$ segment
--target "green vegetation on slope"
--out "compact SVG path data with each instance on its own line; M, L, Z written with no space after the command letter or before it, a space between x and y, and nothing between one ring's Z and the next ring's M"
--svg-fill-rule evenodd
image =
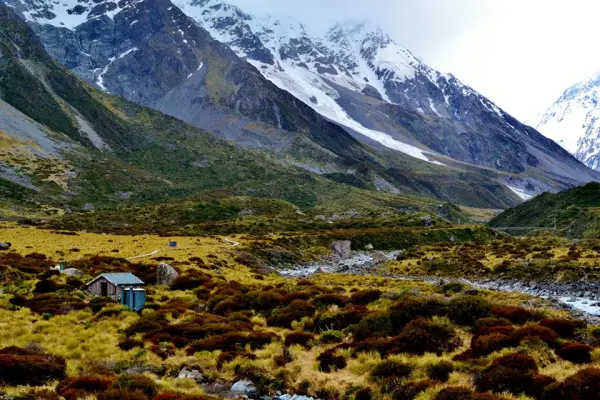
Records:
M584 186L573 188L557 194L545 193L512 209L506 211L492 220L489 225L493 227L547 227L552 230L556 223L556 230L555 234L572 238L597 238L600 233L600 183L590 183Z

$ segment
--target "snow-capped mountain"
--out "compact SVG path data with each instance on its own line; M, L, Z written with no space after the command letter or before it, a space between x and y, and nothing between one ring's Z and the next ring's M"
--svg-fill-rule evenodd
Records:
M389 180L408 182L419 179L413 171L426 174L428 183L437 174L449 175L456 168L483 174L476 179L479 185L486 180L501 184L522 198L549 190L553 191L599 178L562 148L504 112L492 102L451 75L438 72L426 65L373 24L361 21L337 23L321 36L310 35L302 24L292 18L257 18L230 4L215 0L122 0L118 3L108 0L4 0L37 32L51 56L97 88L159 110L243 145L283 154L295 164L320 173L355 173L357 165L376 165L390 175L383 179L380 172L368 176L396 192ZM419 183L417 190L436 195L436 186ZM414 167L412 163L425 161L428 167Z
M592 169L600 170L600 72L586 80L576 84L565 91L561 97L545 112L536 128L545 135L555 141Z

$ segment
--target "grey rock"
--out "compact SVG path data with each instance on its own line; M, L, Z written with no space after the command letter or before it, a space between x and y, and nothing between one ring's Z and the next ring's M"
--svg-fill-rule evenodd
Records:
M370 251L372 251L374 248L372 244L369 244L365 246L365 250Z
M129 368L124 371L125 374L133 375L137 375L146 373L150 373L161 376L164 372L164 367L160 367L149 365L136 365Z
M5 251L10 249L12 245L8 242L0 242L0 250Z
M378 251L374 253L372 257L373 263L377 265L378 264L384 263L388 261L389 261L389 257L384 253L380 251Z
M173 282L179 275L175 269L166 262L161 262L157 268L156 279L156 285L163 285L170 286Z
M189 369L185 367L179 372L178 377L178 379L193 379L196 383L200 383L204 381L204 376L199 370L195 369Z
M351 256L351 241L345 240L340 241L336 241L331 244L330 249L333 253L333 256L342 260L347 259Z
M252 381L246 379L235 382L232 386L230 390L232 393L247 396L250 398L257 398L259 394L256 387Z
M72 276L74 277L83 275L83 273L81 270L74 268L68 268L60 272L63 274L67 276Z

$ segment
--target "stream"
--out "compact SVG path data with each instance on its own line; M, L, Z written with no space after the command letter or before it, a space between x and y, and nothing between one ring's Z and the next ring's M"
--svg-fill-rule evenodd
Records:
M575 281L571 282L529 281L493 279L470 280L463 278L448 278L428 276L414 276L382 274L372 269L379 264L374 259L375 252L352 252L350 257L342 260L330 258L316 262L289 267L278 271L284 277L309 277L318 273L331 273L361 275L365 274L386 276L393 279L418 281L436 284L442 284L450 282L459 282L477 289L481 289L526 294L548 300L554 308L567 310L575 317L592 324L600 323L600 281ZM384 254L390 260L395 259L400 252L396 251ZM383 253L379 252L379 262Z

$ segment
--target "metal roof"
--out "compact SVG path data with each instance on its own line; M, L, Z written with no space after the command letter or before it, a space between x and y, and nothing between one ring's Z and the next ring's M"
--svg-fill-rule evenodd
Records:
M103 273L94 280L94 281L102 276L115 285L141 285L145 283L131 273Z

